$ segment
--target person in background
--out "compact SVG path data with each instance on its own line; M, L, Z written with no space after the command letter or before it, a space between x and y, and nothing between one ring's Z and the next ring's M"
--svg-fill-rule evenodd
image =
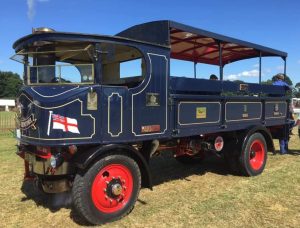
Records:
M276 75L276 78L274 82L273 81L273 85L279 86L283 86L287 88L289 90L291 90L291 87L284 81L285 75L280 73ZM282 138L279 139L280 150L280 154L283 155L288 153L288 139Z
M210 76L210 80L218 80L218 78L215 74L211 74Z
M296 121L295 126L298 126L298 135L300 139L300 113L298 113L298 116Z
M276 75L276 78L274 82L273 81L273 85L282 86L287 87L290 91L291 87L291 86L288 85L284 80L285 77L284 74L280 73Z

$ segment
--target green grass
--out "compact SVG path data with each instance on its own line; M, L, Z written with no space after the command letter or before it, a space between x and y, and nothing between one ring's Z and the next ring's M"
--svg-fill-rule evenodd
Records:
M15 125L15 112L8 112L0 111L0 136L6 136L4 135L11 136L12 136L14 131Z
M151 160L151 167L154 184L154 192L147 189L141 189L138 201L132 213L121 220L102 227L300 227L300 141L297 135L293 135L290 141L290 148L293 154L282 156L269 154L266 168L262 175L250 178L231 175L222 159L210 158L200 166L196 165L187 167L177 163L168 153ZM15 155L15 141L12 137L0 136L0 165L1 169L0 202L1 206L0 215L0 227L56 226L75 227L86 224L69 209L63 208L55 210L51 209L48 198L33 190L31 184L23 184L23 161ZM278 141L274 142L278 150Z

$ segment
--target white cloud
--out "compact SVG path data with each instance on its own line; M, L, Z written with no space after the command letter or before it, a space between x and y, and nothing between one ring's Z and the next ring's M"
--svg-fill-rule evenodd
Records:
M35 8L36 2L41 2L41 3L50 1L48 0L27 0L27 7L28 7L27 11L27 15L30 20L33 20L34 16L35 16L36 10Z
M284 71L284 66L282 65L278 66L275 68L279 71Z
M271 73L273 71L269 68L265 68L263 71L267 73Z
M299 64L300 64L300 59L296 62Z
M259 66L259 64L254 64L253 66L254 68L258 68Z
M27 11L27 15L30 20L33 20L35 13L35 0L27 0L27 5L28 9Z
M238 78L238 76L234 74L230 74L232 75L228 75L226 78L231 81L239 79Z
M258 77L259 75L259 71L257 69L253 69L255 70L245 71L241 72L237 74L232 74L227 76L226 78L229 80L237 80L242 77Z

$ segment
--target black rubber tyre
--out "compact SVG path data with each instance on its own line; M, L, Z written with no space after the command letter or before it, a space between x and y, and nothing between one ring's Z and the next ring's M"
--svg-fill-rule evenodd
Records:
M240 169L243 175L248 176L254 176L258 175L262 173L265 167L267 158L267 148L265 139L263 135L259 133L253 133L248 139L244 147L244 150L242 150L240 155L239 158Z
M117 220L130 213L134 207L136 201L138 197L141 185L141 176L139 168L136 162L128 156L124 154L111 154L102 158L92 165L85 173L76 175L73 185L72 192L72 200L74 208L85 220L92 224L98 225ZM121 192L116 193L119 195L114 195L114 190L118 192L121 188Z
M224 145L223 151L224 159L228 167L233 174L239 175L241 174L239 164L239 158L238 145L236 144L236 140L233 140L227 139L224 144Z

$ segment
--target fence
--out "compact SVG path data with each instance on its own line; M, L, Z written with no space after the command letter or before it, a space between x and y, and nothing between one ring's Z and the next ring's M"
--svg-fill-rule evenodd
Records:
M15 118L16 116L15 112L0 112L0 135L8 135L13 133L16 127L16 122Z

